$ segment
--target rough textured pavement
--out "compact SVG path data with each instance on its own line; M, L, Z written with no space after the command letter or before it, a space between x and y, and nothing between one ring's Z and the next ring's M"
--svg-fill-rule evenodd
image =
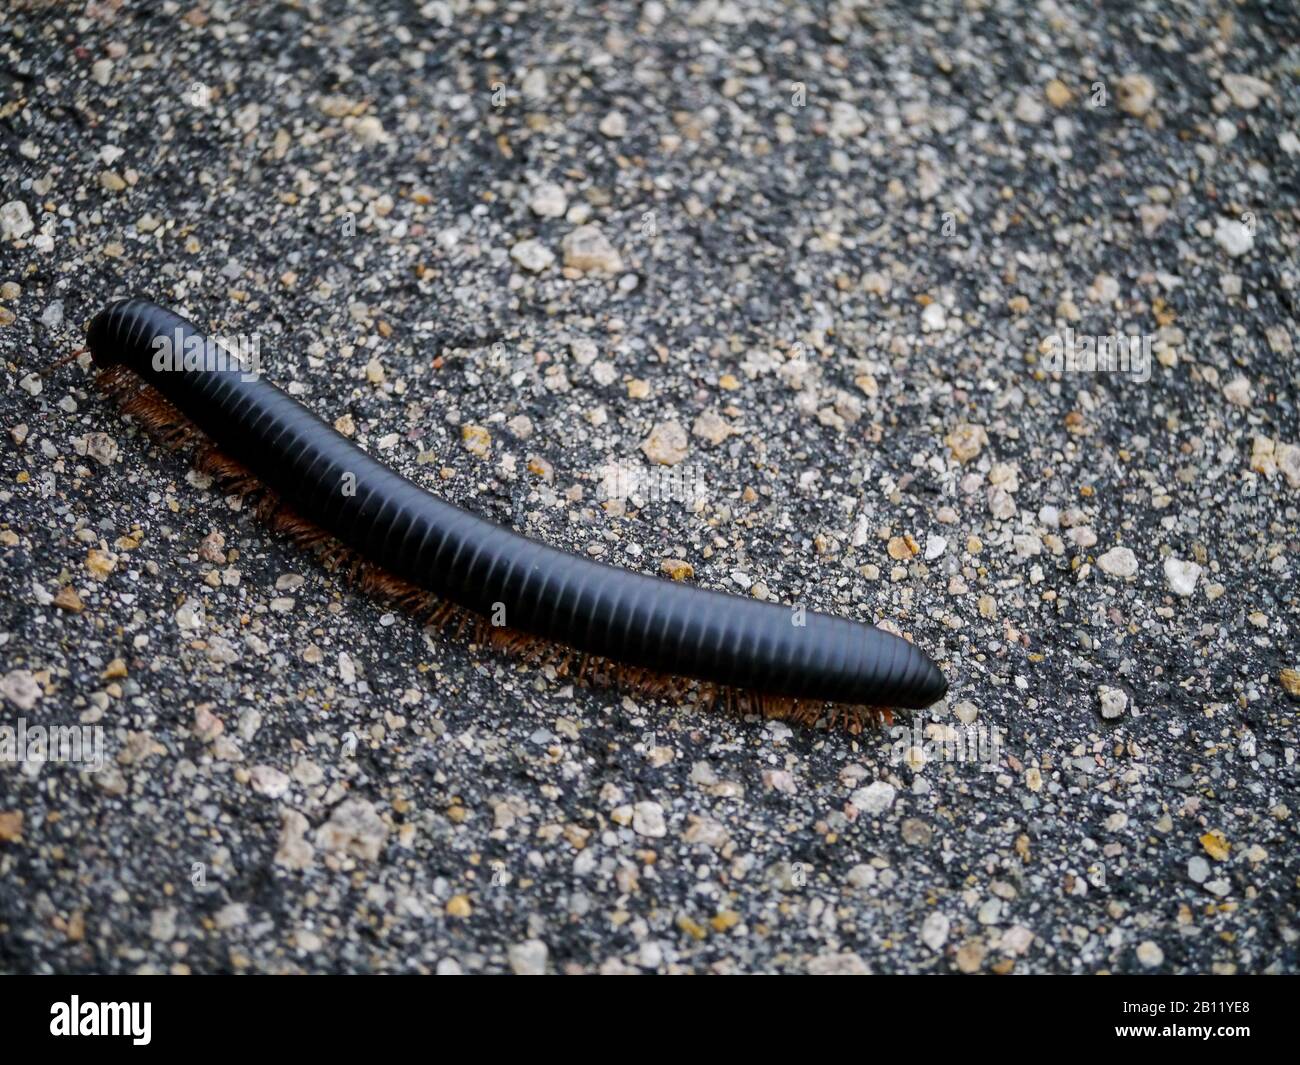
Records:
M1297 190L1298 20L1290 3L807 5L704 3L57 4L19 1L0 15L0 467L0 685L10 761L0 762L0 968L11 971L1296 971L1298 674ZM33 375L80 345L85 321L112 297L149 294L219 334L257 344L266 374L416 481L538 538L629 567L897 626L940 661L953 686L945 702L876 733L806 730L578 686L433 633L357 593L153 443L96 393L86 361ZM15 759L17 724L101 728L105 767ZM1138 336L1126 369L1054 368L1063 344Z

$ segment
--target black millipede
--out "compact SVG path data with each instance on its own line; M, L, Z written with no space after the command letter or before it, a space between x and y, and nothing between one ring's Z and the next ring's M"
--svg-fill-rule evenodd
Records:
M109 305L90 322L86 341L103 389L169 444L199 443L197 463L231 491L262 493L260 512L273 526L360 574L368 588L388 595L440 627L457 620L485 644L511 649L580 679L602 678L675 694L693 689L703 701L812 724L822 720L858 731L864 723L887 718L889 708L923 708L944 695L948 684L937 666L912 643L875 626L624 570L543 544L440 499L379 462L285 392L235 360L188 356L216 348L192 322L146 299L128 299Z

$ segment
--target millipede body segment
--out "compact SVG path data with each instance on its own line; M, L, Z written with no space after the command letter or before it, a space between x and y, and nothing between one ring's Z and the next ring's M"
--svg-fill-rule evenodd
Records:
M304 528L318 530L401 583L442 598L493 623L640 671L671 675L784 700L882 707L921 708L943 696L948 684L935 664L913 644L874 626L630 572L539 543L442 500L381 464L275 385L233 363L214 366L211 359L157 358L164 345L212 351L208 338L188 320L148 300L132 299L111 304L94 318L88 330L88 349L100 370L130 370L201 431L223 457L224 469L253 475Z

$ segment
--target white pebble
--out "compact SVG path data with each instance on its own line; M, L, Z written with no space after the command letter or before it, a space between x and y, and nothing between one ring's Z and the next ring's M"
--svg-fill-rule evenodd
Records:
M532 939L510 946L507 951L507 957L511 970L517 975L544 975L548 958L548 949L545 943L537 939Z
M1226 399L1235 406L1246 408L1251 405L1251 387L1248 379L1243 376L1238 376L1224 386L1223 393Z
M1163 963L1164 957L1162 950L1157 944L1148 940L1140 944L1136 951L1137 959L1144 967L1153 968L1157 967Z
M537 186L533 191L529 200L529 207L537 216L547 218L562 217L567 209L567 198L565 192L559 185L552 182L546 182Z
M1132 577L1138 572L1138 561L1132 550L1126 547L1118 546L1106 552L1097 559L1097 565L1105 573L1109 575L1123 578Z
M511 250L510 255L523 269L533 273L538 273L550 266L555 260L555 255L537 240L529 239L516 244Z
M1224 88L1236 106L1248 110L1257 106L1263 98L1271 94L1272 89L1268 82L1253 76L1244 74L1225 74L1222 79Z
M939 952L948 938L950 923L946 915L937 911L928 915L922 925L921 936L923 943L933 951Z
M947 324L945 312L942 304L933 301L924 308L921 318L922 329L926 332L936 332L944 330Z
M5 675L0 681L0 695L11 702L21 711L31 711L43 694L42 688L30 670L16 669Z
M1128 696L1123 690L1101 685L1098 689L1102 718L1109 720L1120 718L1126 711L1128 704Z
M872 815L877 815L886 811L892 806L896 793L894 786L884 781L875 781L866 787L853 791L850 802L862 812Z
M633 828L637 834L653 838L663 838L667 832L662 806L658 803L650 801L636 803L633 812Z
M26 204L18 200L12 200L0 206L0 237L7 240L20 239L32 231L33 224Z
M1214 239L1230 257L1239 257L1250 251L1254 242L1254 236L1250 229L1242 222L1234 219L1220 218L1215 226Z
M255 791L269 798L276 799L287 793L290 782L288 775L272 766L264 765L253 766L250 772L250 783Z
M621 138L627 133L627 124L625 116L620 112L614 111L606 115L599 124L599 131L608 138Z
M1194 561L1186 561L1170 556L1164 560L1164 571L1170 590L1180 597L1192 596L1203 568Z

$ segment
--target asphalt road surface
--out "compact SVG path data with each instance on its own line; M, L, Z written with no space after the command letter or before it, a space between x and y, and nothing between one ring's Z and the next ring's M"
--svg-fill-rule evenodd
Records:
M4 971L1291 972L1297 971L1298 591L1297 204L1299 20L1291 3L1063 4L435 3L9 3L0 21L0 753L0 928ZM348 585L145 435L96 391L87 358L38 374L81 345L89 317L122 294L146 294L259 356L265 374L414 481L541 540L629 568L895 627L935 657L952 683L944 702L855 737L586 686L433 632ZM80 762L25 757L20 728L86 728Z

